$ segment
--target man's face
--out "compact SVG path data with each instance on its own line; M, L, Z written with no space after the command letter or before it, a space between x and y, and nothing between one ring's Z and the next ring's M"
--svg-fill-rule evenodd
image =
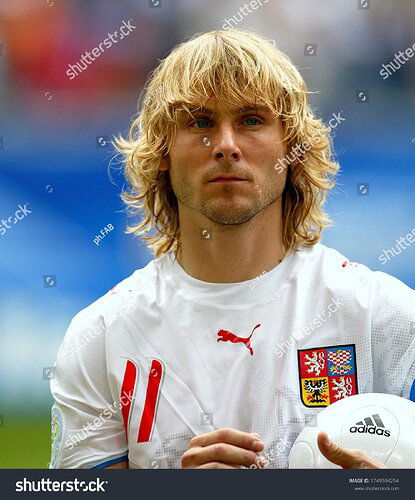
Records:
M283 158L286 152L283 135L281 120L275 117L269 109L260 107L252 108L246 105L244 109L226 109L217 99L210 99L204 105L204 109L192 112L194 118L186 113L182 114L175 139L169 154L170 177L173 190L179 202L179 211L183 209L182 205L205 216L210 220L220 225L243 224L279 199L284 191L287 171L274 168L278 160Z

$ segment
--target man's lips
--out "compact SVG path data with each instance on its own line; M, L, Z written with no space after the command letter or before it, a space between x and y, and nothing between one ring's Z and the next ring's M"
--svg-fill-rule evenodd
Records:
M228 182L236 183L249 182L248 180L240 177L232 176L219 176L215 178L210 180L209 182L211 183L211 182L230 183Z

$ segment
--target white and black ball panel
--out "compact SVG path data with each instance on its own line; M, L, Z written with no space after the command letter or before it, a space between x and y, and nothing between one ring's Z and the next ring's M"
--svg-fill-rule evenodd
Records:
M355 409L347 416L343 423L341 438L341 446L348 448L361 449L362 436L368 433L371 437L371 441L370 456L382 463L386 462L395 447L400 435L400 424L394 412L380 405L366 405Z
M298 436L290 452L289 463L289 468L340 468L325 459L318 449L317 440L318 433L323 430L327 432L330 438L342 447L360 449L367 455L388 467L403 468L415 468L415 403L411 401L393 395L376 393L367 393L345 398L329 406L318 413L308 424Z

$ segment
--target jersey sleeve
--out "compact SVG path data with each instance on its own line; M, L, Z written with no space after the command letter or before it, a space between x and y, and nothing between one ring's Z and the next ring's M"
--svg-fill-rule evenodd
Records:
M399 280L383 272L374 272L374 280L371 301L371 324L373 360L374 392L389 393L409 399L415 400L415 291Z
M76 315L69 325L52 371L51 390L54 400L52 408L52 444L50 468L103 468L128 458L128 448L120 411L120 404L111 392L108 381L106 362L105 335L105 324L103 316L98 314L93 304Z

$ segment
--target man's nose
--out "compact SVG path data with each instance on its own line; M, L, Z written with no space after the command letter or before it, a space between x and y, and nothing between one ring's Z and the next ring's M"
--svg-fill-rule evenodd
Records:
M214 145L212 153L215 159L219 160L223 159L229 161L239 161L241 158L241 152L237 142L236 134L231 125L224 125L218 129L216 137L214 139Z

